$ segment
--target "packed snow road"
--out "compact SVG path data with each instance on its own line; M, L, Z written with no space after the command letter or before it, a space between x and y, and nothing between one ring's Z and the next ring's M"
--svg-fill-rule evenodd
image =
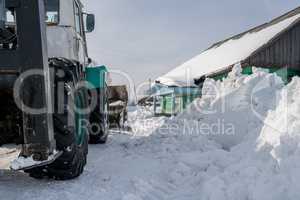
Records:
M84 174L77 179L70 181L63 182L50 180L35 180L20 172L15 172L7 170L0 170L0 193L8 200L20 199L27 200L50 200L65 199L75 200L79 199L96 200L100 199L107 200L153 200L176 199L181 200L198 199L198 191L206 172L209 167L207 155L200 155L205 151L215 148L215 144L197 137L185 137L179 138L175 135L166 136L158 133L155 129L161 126L165 120L164 118L150 118L151 113L136 111L133 116L138 115L139 120L132 119L132 126L135 132L123 133L113 133L110 137L107 144L101 145L90 146L89 151L88 163ZM13 158L17 154L12 147L8 146L5 150L8 156L6 161Z
M138 139L129 135L120 134L116 134L110 137L108 144L101 146L90 146L89 158L87 167L83 175L75 180L64 182L48 180L36 180L32 179L22 172L15 172L4 170L0 170L0 190L1 196L9 200L19 199L28 200L33 200L44 199L48 200L67 199L89 199L93 200L103 199L107 200L116 199L132 200L139 199L159 200L162 199L195 199L194 193L186 191L197 188L198 182L201 175L201 170L199 166L193 166L193 163L187 164L180 161L184 154L182 153L176 153L178 148L183 148L172 143L172 140L165 140L159 141L166 144L165 147L158 145L158 139L156 144L147 144L147 139L143 138ZM195 150L187 152L187 155L201 153L201 149L196 147L197 141L193 141ZM183 188L186 183L194 185L194 188ZM180 198L180 193L181 189L183 192ZM198 180L194 178L198 176Z

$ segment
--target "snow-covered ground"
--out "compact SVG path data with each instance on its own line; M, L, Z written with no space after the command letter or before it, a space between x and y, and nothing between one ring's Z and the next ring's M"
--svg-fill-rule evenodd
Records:
M182 114L171 119L165 118L153 118L151 108L145 109L131 109L129 122L133 132L115 133L110 136L108 144L91 146L89 156L88 164L83 175L75 180L63 182L48 180L37 181L20 172L14 172L6 170L0 170L0 195L6 199L43 200L71 199L104 200L253 200L300 200L300 136L300 78L296 78L286 87L276 75L267 73L262 70L254 69L255 73L250 76L241 75L237 65L227 79L222 82L207 80L203 91L204 95L202 99L198 99ZM12 157L16 155L12 147L8 146L0 151L0 167L4 165L5 159L1 155L8 154Z

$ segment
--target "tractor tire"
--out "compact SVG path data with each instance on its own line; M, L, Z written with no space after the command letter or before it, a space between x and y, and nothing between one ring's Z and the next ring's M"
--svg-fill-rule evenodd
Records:
M107 142L108 136L108 124L107 126L108 121L107 117L103 117L103 114L101 114L97 112L92 112L90 116L90 124L91 126L89 128L89 143L92 144L104 144Z
M52 163L46 166L36 168L25 171L27 173L32 177L37 179L41 179L46 177L57 180L70 180L79 177L83 173L84 167L87 163L88 145L88 136L89 135L85 134L84 139L82 145L77 145L74 132L70 133L56 131L55 135L56 133L57 150L63 151L63 154Z
M108 134L106 129L104 123L97 123L98 126L93 126L89 128L89 143L92 144L105 144L107 142ZM97 113L93 113L92 115L91 113L91 118L94 119L98 119L100 121L102 119L101 115ZM94 130L94 128L99 129L99 128L102 130ZM95 132L100 132L96 134L95 133ZM91 120L90 122L92 122Z
M101 101L103 101L104 105L102 109L101 108L102 106L100 102L96 107L93 112L90 113L89 122L90 122L89 131L89 143L92 144L105 144L107 141L109 133L109 129L108 110L108 98L107 89L105 89L104 92L98 91L98 93L100 96Z
M84 114L77 114L74 110L72 119L75 125L67 127L69 119L68 120L69 112L68 107L66 104L68 98L70 98L70 93L66 91L64 92L65 100L64 112L62 113L55 112L53 115L53 121L54 131L56 143L56 149L63 154L54 161L54 162L48 165L27 170L24 172L29 173L31 177L39 179L46 177L57 180L68 180L73 179L81 175L87 162L88 146L88 133L85 133L85 128L78 123L83 123L82 120L88 120L88 116ZM76 67L74 63L64 59L51 59L49 66L52 67L61 69L60 66L64 66L63 69L67 76L63 80L67 86L74 80L70 77L74 77L74 73L67 68L69 67L74 69ZM80 103L81 108L85 108L87 105L87 95L84 90L80 90L75 92L76 100L75 104L77 105L77 98ZM54 85L57 85L57 81L55 77ZM56 97L59 94L55 94Z

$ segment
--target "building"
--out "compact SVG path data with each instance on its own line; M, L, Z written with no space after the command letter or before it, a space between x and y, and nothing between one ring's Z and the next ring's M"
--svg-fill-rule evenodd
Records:
M210 77L220 79L224 77L230 71L234 64L241 63L243 68L243 72L247 74L251 73L251 67L254 66L268 69L272 72L277 72L286 82L293 76L299 74L300 68L300 7L299 7L269 22L227 39L219 42L213 45L199 55L176 68L165 75L157 79L159 83L167 86L188 87L200 84L206 77Z
M156 84L156 92L154 92L152 96L153 98L154 110L154 114L156 115L160 115L171 116L181 112L187 108L189 104L195 100L196 98L200 97L200 91L199 87L185 87L167 86Z
M184 110L193 99L200 96L200 89L196 90L195 87L199 88L207 77L221 80L227 75L235 64L240 63L243 69L243 74L251 74L253 66L268 69L270 73L276 72L286 83L294 76L300 74L300 7L299 7L269 22L256 27L237 35L216 43L202 53L164 75L156 80L157 85L160 85L161 91L155 93L155 112L163 114L175 114ZM183 96L188 97L188 101L184 100Z

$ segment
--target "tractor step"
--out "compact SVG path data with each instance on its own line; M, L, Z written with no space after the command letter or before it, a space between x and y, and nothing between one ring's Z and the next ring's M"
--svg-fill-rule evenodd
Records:
M11 162L10 166L11 170L19 171L20 170L27 170L32 169L38 167L40 167L51 164L52 163L59 157L61 156L63 152L59 151L61 152L56 152L52 155L50 155L48 159L44 161L34 161L32 157L30 157L26 158L21 156Z

